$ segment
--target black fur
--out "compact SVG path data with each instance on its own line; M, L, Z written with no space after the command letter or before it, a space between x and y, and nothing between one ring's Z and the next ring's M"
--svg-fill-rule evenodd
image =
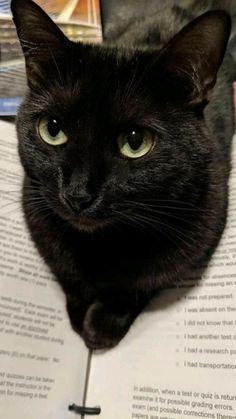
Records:
M71 43L31 0L12 0L13 16L25 55L29 89L18 115L17 125L20 158L25 169L23 203L27 224L39 251L54 273L66 294L68 311L72 326L92 349L115 346L126 333L136 316L159 289L185 275L194 267L206 262L216 247L225 224L227 204L227 185L230 166L230 145L233 132L232 86L234 66L230 56L226 56L215 86L217 71L221 64L230 32L230 17L224 12L209 12L188 25L172 41L173 29L168 36L166 24L165 40L155 48L154 31L160 42L162 37L154 20L142 23L143 41L137 28L130 28L117 41L117 45L96 46ZM122 157L118 148L117 139L120 133L142 127L149 129L156 138L153 150L141 158L132 160ZM36 126L39 118L48 115L58 119L70 140L65 145L54 147L40 141ZM176 22L176 33L182 25L176 10L168 12ZM152 33L152 42L148 44L148 38L145 33ZM212 99L208 102L213 89Z

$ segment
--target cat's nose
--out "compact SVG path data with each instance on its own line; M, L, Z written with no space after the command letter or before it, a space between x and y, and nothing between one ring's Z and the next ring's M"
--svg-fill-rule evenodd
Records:
M80 192L75 193L65 192L63 194L63 198L66 204L72 211L77 213L80 212L87 210L92 204L94 200L94 199L88 192L84 192L82 191Z

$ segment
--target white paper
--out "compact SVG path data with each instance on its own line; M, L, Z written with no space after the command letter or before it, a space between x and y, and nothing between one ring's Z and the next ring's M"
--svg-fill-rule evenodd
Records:
M83 397L88 352L79 336L72 331L65 308L65 301L64 296L48 269L37 253L26 229L21 209L20 196L20 191L22 180L22 170L20 166L16 149L17 143L14 125L0 122L0 406L1 418L12 419L65 419L74 418L74 414L68 413L68 404L75 402L81 404Z
M234 137L233 165L230 182L230 202L227 226L222 239L201 281L197 279L198 273L193 274L194 281L185 281L177 288L165 290L137 320L124 340L115 348L105 353L93 355L92 360L87 401L88 405L101 405L102 411L100 419L178 419L204 418L223 419L236 419L236 413L236 150Z

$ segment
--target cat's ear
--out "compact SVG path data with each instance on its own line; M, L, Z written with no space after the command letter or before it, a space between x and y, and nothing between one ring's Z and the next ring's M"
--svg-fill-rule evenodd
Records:
M228 14L223 11L211 11L202 15L183 28L161 51L159 59L160 71L166 72L164 78L167 86L169 85L169 91L174 95L178 96L192 106L196 106L200 104L205 104L210 100L211 93L216 81L218 71L224 56L231 28L231 20Z
M11 0L11 7L13 18L24 55L25 55L27 76L29 84L34 86L38 81L45 60L50 59L55 60L57 54L63 54L63 51L70 41L68 39L59 28L52 20L37 4L30 0Z

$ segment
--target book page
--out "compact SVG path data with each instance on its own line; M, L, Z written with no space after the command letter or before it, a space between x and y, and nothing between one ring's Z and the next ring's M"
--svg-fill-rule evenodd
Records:
M74 418L74 414L68 413L68 405L73 402L81 404L83 398L88 352L79 336L72 331L65 308L64 296L54 278L37 253L26 229L21 208L20 193L22 178L22 171L16 150L17 143L14 125L0 122L0 404L1 418L18 419L19 415L25 419L61 419Z
M236 143L235 135L232 157L233 163L230 181L230 200L227 225L220 243L200 281L200 272L195 272L188 281L182 281L179 285L162 292L144 313L140 315L127 335L116 348L101 354L93 354L91 364L90 377L87 396L87 405L101 405L101 419L189 419L193 418L236 419Z

